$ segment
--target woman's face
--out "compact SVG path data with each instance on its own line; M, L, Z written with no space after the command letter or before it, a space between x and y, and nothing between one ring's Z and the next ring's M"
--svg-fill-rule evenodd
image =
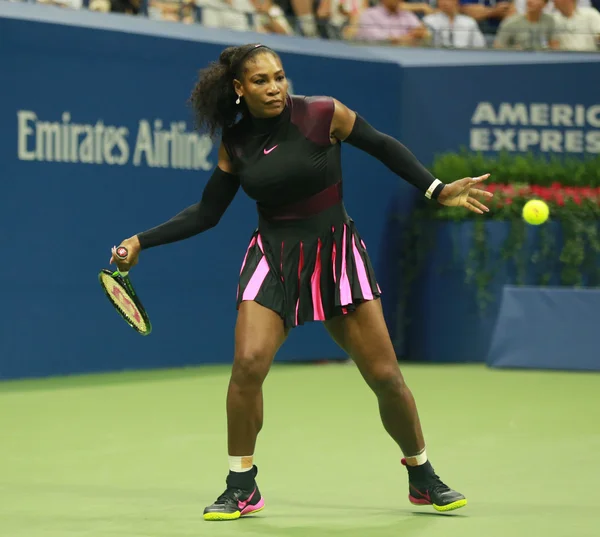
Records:
M252 58L245 63L242 81L235 79L234 84L236 93L243 98L252 116L265 118L277 116L283 111L288 89L288 83L279 58L267 51Z

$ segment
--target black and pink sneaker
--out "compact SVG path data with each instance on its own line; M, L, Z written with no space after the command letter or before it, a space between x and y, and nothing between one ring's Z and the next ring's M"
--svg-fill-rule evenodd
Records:
M224 493L220 495L214 503L204 509L204 519L210 521L219 521L234 520L247 515L261 511L264 507L265 503L256 484L255 480L258 470L255 465L251 471L240 473L230 472L226 481L227 487Z
M402 464L406 467L409 474L409 501L415 505L431 505L435 510L443 512L457 509L467 505L467 500L464 495L451 489L445 484L441 480L435 473L429 461L420 466L414 467L408 466L403 457Z

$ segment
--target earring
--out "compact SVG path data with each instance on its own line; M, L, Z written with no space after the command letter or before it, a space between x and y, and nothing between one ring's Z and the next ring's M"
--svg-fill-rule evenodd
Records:
M240 97L238 94L238 97L236 101L236 104L239 105L240 103Z

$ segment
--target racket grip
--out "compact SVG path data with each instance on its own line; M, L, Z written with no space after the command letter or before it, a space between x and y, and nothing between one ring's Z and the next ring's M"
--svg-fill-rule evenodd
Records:
M116 248L115 252L117 257L120 259L126 259L128 255L128 251L126 247L122 246Z
M121 246L117 248L116 247L115 253L118 259L126 259L128 255L128 251L126 247L122 246ZM121 276L125 277L127 276L129 271L123 271L117 270Z

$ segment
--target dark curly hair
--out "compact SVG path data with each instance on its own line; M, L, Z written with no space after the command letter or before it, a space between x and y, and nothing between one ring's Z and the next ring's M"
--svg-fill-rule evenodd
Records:
M276 52L268 47L258 44L249 44L240 46L223 49L217 62L211 62L208 67L200 70L198 81L193 89L189 102L194 112L196 128L200 131L206 132L214 139L218 133L234 124L239 114L247 113L247 107L243 100L238 106L235 102L237 98L233 84L234 79L241 80L246 64L259 54L269 53L279 58Z

